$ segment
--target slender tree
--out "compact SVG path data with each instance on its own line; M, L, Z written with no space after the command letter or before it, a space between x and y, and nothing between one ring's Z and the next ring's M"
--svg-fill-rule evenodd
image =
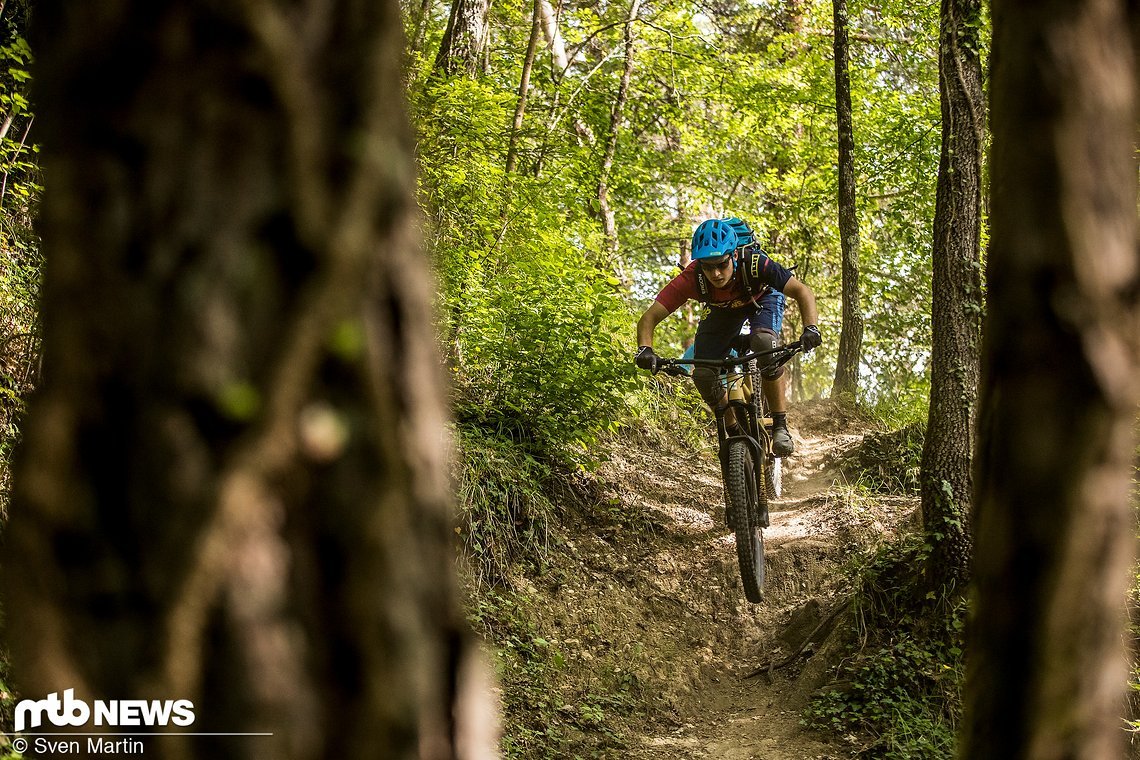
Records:
M962 758L1108 758L1125 756L1120 720L1126 678L1123 608L1133 553L1135 518L1130 502L1140 370L1140 257L1137 252L1137 172L1133 157L1137 119L1136 61L1129 33L1137 8L1126 0L1073 0L1032 3L995 0L992 86L991 233L988 262L975 515L976 609L970 632Z
M863 329L863 318L860 308L859 269L859 232L856 201L853 122L848 57L848 13L846 0L833 0L835 97L838 133L838 214L841 242L842 270L842 307L841 330L836 370L831 393L833 397L846 396L854 398L857 391Z
M4 552L5 634L22 694L30 699L72 688L79 699L189 699L194 705L193 732L153 738L147 757L451 758L470 737L469 646L454 595L442 440L444 409L430 311L431 283L414 238L411 139L404 120L399 12L396 3L129 0L109 5L38 1L38 95L47 194L43 203L45 376L26 422Z
M415 17L413 37L409 43L409 50L414 53L418 53L423 47L428 27L430 23L433 9L435 4L435 0L422 0Z
M628 14L624 28L624 65L617 92L610 114L610 122L603 153L597 188L598 215L603 224L606 250L615 254L619 246L614 212L609 200L609 183L611 176L621 129L624 123L626 103L628 99L631 79L635 63L635 22L638 17L641 0L631 0Z
M536 54L538 40L541 35L543 21L542 16L542 0L535 0L533 6L532 22L527 48L524 59L515 112L510 134L506 163L506 173L508 182L516 167L519 135L522 128L530 86L530 78Z
M971 548L969 526L975 407L979 372L982 301L980 253L982 159L985 117L980 54L981 0L941 0L939 59L942 124L942 145L938 177L934 231L932 291L932 334L930 407L921 470L922 513L926 532L937 537L930 564L932 585L941 586L967 580Z
M546 154L552 142L561 142L560 136L555 135L556 125L566 118L570 119L578 144L596 145L597 139L593 131L578 114L565 114L566 108L561 106L561 86L567 75L571 66L555 12L548 0L539 0L543 34L550 49L551 57L551 81L555 88L551 98L551 106L542 141L537 153L533 174L537 177L541 173Z
M557 15L549 0L538 0L544 38L550 47L552 68L551 79L554 83L560 82L566 74L569 66L569 62L564 40L558 27Z

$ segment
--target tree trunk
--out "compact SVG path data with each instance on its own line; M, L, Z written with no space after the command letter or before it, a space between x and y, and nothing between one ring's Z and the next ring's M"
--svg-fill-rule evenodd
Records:
M564 40L558 27L555 11L548 0L538 0L542 23L542 30L547 43L550 47L553 69L551 80L557 84L561 82L564 77L569 66L569 63Z
M422 0L416 19L414 35L409 47L410 52L417 53L422 50L426 35L427 30L431 20L435 0Z
M453 0L447 24L434 65L434 71L450 76L460 76L475 77L486 72L486 60L485 55L489 33L490 0Z
M970 524L974 419L979 369L982 303L980 254L982 157L985 119L980 55L981 0L942 0L939 45L942 139L935 211L932 288L932 341L930 405L921 472L922 514L926 533L936 538L929 564L931 585L936 589L967 580L971 553Z
M1137 120L1137 81L1126 0L1078 0L1035 4L995 0L991 117L993 126L991 232L987 277L988 299L984 338L975 513L976 618L971 626L962 757L977 760L1004 758L1124 758L1123 697L1127 682L1124 609L1135 535L1135 516L1129 505L1135 441L1132 430L1139 400L1140 260L1137 251L1137 174L1132 158Z
M834 22L834 60L838 138L838 217L841 240L842 262L842 322L836 370L831 393L832 397L848 396L854 400L857 390L863 328L863 319L860 309L859 270L859 234L856 201L853 125L848 59L848 17L846 0L833 0Z
M604 149L597 190L598 216L603 224L605 250L611 254L616 254L618 247L618 239L614 212L609 203L609 181L612 170L621 129L624 121L624 112L635 62L634 47L634 23L638 16L640 0L632 0L624 31L624 65L619 87L610 116L610 125Z
M396 3L243 3L128 0L110 5L38 2L37 106L42 126L45 378L26 418L4 555L4 619L19 689L26 699L74 688L77 700L192 700L194 733L147 738L146 755L165 758L452 758L470 737L469 645L454 593L444 446L444 404L430 311L432 284L414 236L411 139L402 108L400 17Z
M553 67L552 80L556 88L555 95L555 103L551 110L550 122L547 128L548 136L559 118L557 104L558 90L565 77L570 66L563 37L560 32L554 10L548 0L540 0L540 9L542 16L542 27L544 36L550 48ZM595 145L596 137L588 125L578 115L572 115L572 125L579 144Z
M538 39L541 34L542 25L541 8L542 0L534 0L531 32L529 36L528 45L523 64L516 109L510 134L506 165L507 182L509 182L517 164L517 150L519 134L522 129L529 89L530 77L536 53Z
M546 154L556 127L563 115L559 110L560 88L570 65L563 38L559 30L554 9L547 0L540 0L543 33L551 52L552 73L551 78L555 88L549 115L541 144L538 150L534 170L534 177L538 177L542 170ZM571 121L578 144L596 145L596 137L588 125L578 115L571 115ZM566 108L567 112L571 104L567 103Z

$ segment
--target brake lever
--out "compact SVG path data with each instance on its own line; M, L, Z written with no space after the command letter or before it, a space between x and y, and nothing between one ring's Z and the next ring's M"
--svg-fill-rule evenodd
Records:
M688 377L691 374L685 368L679 365L668 365L659 370L666 374L672 376Z

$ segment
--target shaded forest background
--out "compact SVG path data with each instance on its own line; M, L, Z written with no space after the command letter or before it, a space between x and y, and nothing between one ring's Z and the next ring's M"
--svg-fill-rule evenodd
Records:
M430 3L408 10L410 39L409 91L419 135L420 187L429 221L430 247L443 287L444 325L456 383L459 424L494 431L532 445L568 449L648 406L627 362L630 307L645 304L683 260L694 223L713 214L735 215L753 222L771 255L795 270L819 295L825 344L818 358L797 368L795 396L809 399L830 389L840 330L840 275L831 4L818 2L758 4L549 4L489 7L466 66L446 69L440 42L451 9ZM858 197L866 334L860 372L862 402L922 417L928 390L931 227L940 142L937 7L887 3L852 10L851 78L857 136ZM680 351L696 320L690 311L687 320L673 320L662 352ZM521 71L533 35L538 48L531 71ZM786 332L799 335L793 313Z

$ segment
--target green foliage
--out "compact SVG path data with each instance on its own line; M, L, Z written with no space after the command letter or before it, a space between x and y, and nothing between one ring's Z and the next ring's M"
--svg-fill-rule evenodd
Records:
M500 133L509 116L510 100L481 82L462 79L427 86L416 112L425 127L421 141L421 196L431 220L431 251L442 286L443 329L453 377L456 418L465 426L518 442L533 452L581 462L587 460L586 448L598 435L617 426L633 383L631 352L632 316L611 270L598 260L589 247L597 238L592 222L578 210L562 207L560 188L526 177L505 178Z
M541 603L537 595L529 591L492 588L479 595L468 615L475 627L496 643L494 658L497 679L503 691L505 733L500 747L508 760L562 760L566 758L606 758L625 748L620 723L644 704L647 697L638 678L617 664L574 662L571 653L581 642L563 642L542 633L536 623L535 605ZM588 677L583 678L582 668L588 667Z
M38 148L30 138L33 117L29 100L31 51L22 33L29 12L27 3L17 0L8 4L0 47L0 215L0 385L0 524L6 521L11 482L11 459L19 438L18 422L38 374L39 350L37 309L42 260L32 223L41 190L36 159ZM0 724L11 726L17 697L10 681L7 649L0 646ZM20 758L6 737L0 737L0 758Z
M8 22L0 48L0 316L0 475L0 518L6 515L10 478L9 462L19 437L17 423L24 410L24 400L30 392L38 372L39 350L37 309L42 260L32 223L41 190L36 159L38 148L29 137L33 120L29 100L31 50L19 30ZM20 2L10 12L22 18L27 9Z
M430 70L448 8L440 6L427 26L426 43L410 57L409 87L429 245L440 281L443 336L455 387L455 413L464 426L516 441L536 455L589 463L591 442L609 430L660 421L661 396L628 366L635 315L672 275L695 222L710 213L739 215L752 221L773 257L791 266L818 294L825 345L802 364L808 397L829 388L839 333L839 282L832 63L829 37L806 32L831 27L829 2L797 6L646 7L633 27L636 62L608 186L620 241L616 255L604 254L596 197L601 155L624 62L624 5L560 4L558 26L571 60L565 72L555 65L548 45L539 45L518 143L519 170L508 178L505 163L529 23L529 6L493 4L487 72L478 78L443 77ZM900 398L911 407L928 395L930 234L939 143L936 7L891 2L852 10L852 66L858 160L866 328L863 378L865 398L879 406ZM657 328L663 353L678 352L694 323L672 318ZM420 6L409 3L405 20L413 37ZM787 336L794 339L801 326L793 309L787 320Z
M496 293L472 287L464 298L456 321L457 345L464 362L456 375L458 419L524 442L534 442L539 449L566 452L571 444L588 445L601 431L614 429L633 376L629 351L616 337L630 318L604 279L588 269L563 265L555 257L531 256L520 246L514 249L521 258L501 264L494 275L504 280Z
M853 572L853 611L858 630L833 684L814 696L802 719L808 727L843 734L853 733L870 737L870 743L860 749L860 756L885 760L953 758L957 725L961 716L961 689L964 676L963 639L967 604L960 596L925 593L913 568L923 566L930 553L930 545L915 536L884 545L864 558Z
M529 6L493 4L488 73L478 79L433 77L430 66L447 7L438 8L423 48L412 55L410 83L424 203L431 222L432 249L444 283L445 317L457 354L455 368L465 382L474 379L474 420L499 401L521 408L485 421L494 430L517 428L532 383L503 378L504 386L489 392L485 374L525 357L491 328L515 329L502 311L526 305L516 340L530 340L534 325L568 313L559 329L569 332L592 329L591 315L602 300L624 347L633 320L616 307L624 295L640 310L672 274L695 222L710 214L733 214L753 221L772 256L789 265L818 293L825 344L804 366L804 391L810 396L829 388L839 333L839 282L832 63L829 37L808 31L831 27L831 3L817 2L796 6L754 5L645 7L633 28L636 62L608 187L620 241L616 257L603 256L596 197L601 154L622 69L626 4L560 4L558 26L571 57L568 70L556 68L546 45L540 45L518 142L520 171L510 179L503 174L522 60L530 27ZM852 67L861 223L865 330L864 392L870 401L927 392L931 229L939 148L937 7L892 2L852 10ZM582 306L539 297L519 280L527 275L549 277L576 290ZM573 419L560 428L544 419L536 438L594 435ZM461 353L465 339L480 346L479 362L496 353L500 360L470 367ZM626 357L603 345L587 361ZM673 319L661 329L681 332L693 329ZM789 314L787 336L798 336L798 317ZM409 32L419 10L408 5ZM615 274L623 286L605 291Z
M650 440L657 440L666 445L672 446L681 445L691 450L704 450L715 457L716 441L712 415L689 379L658 375L642 384L629 403L638 409L638 416L619 431L621 436L642 435Z
M851 483L872 492L917 495L920 491L920 475L922 454L925 436L926 420L911 423L895 430L867 434L859 444L841 457L838 463Z
M7 27L7 36L0 48L0 211L0 243L5 253L1 277L5 283L4 297L7 305L22 305L21 314L25 317L38 280L38 247L31 229L31 223L42 187L39 183L39 171L36 162L38 147L30 137L34 119L29 100L32 54L27 42L15 29Z
M497 582L505 578L512 562L521 557L540 558L547 545L554 508L544 488L551 480L551 468L509 440L491 438L481 431L461 428L458 435L461 456L458 489L460 517L456 530L461 539L465 556L472 563L478 583L482 585Z
M901 385L892 394L879 396L873 404L865 405L866 409L882 429L897 430L913 424L926 424L929 414L929 379L924 377L916 382Z

